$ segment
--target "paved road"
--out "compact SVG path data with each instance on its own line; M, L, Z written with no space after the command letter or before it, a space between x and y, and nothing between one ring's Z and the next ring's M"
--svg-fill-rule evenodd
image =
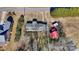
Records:
M38 8L40 7L35 8L33 7L34 8L30 7L32 8L26 7L27 8L21 7L0 7L0 11L17 11L24 12L25 9L26 12L30 11L49 11L51 9L48 7L44 7L46 8L43 7Z

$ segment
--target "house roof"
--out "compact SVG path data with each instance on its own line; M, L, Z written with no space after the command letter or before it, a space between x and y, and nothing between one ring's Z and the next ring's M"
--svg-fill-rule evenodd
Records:
M10 26L11 23L8 21L3 25L3 29L4 31L9 30Z
M4 35L0 35L0 45L5 44L5 39Z
M26 31L46 31L47 29L47 22L39 21L35 21L37 20L33 21L27 21L26 26ZM37 23L36 24L36 22L37 22Z
M14 23L13 18L14 17L10 16L7 18L7 22L8 21L12 23Z
M0 30L3 30L3 25L0 25Z

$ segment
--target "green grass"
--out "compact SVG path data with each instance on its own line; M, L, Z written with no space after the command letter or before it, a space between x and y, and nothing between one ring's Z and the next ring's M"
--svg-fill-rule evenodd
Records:
M50 11L51 16L54 17L67 17L71 16L72 17L79 16L79 8L74 7L73 9L72 7L70 8L66 9L68 8L57 8L53 11Z

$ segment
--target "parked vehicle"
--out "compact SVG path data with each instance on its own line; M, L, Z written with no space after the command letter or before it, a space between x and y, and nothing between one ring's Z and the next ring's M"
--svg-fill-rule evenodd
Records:
M60 37L65 37L65 32L64 34L62 23L59 21L55 21L51 23L53 24L52 25L50 29L50 38L54 39L58 39Z
M55 27L51 27L50 32L50 38L54 39L58 39L59 38L59 34L56 28Z

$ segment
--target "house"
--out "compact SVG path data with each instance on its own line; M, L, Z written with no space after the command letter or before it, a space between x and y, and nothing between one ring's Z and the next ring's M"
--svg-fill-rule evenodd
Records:
M7 39L8 34L7 34L9 30L12 23L14 23L13 18L14 17L10 16L6 19L8 20L3 24L0 25L0 44L4 43L8 40Z
M47 22L39 21L36 20L38 19L34 19L31 21L27 21L26 26L26 31L47 31L48 27Z

